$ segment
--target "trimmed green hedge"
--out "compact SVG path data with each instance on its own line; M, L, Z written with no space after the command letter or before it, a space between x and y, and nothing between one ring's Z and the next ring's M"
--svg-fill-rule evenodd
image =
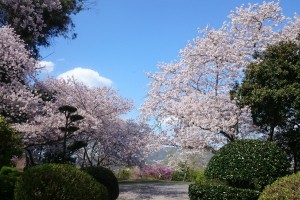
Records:
M257 200L259 196L260 192L255 190L245 189L235 188L224 185L199 184L193 184L189 185L189 196L190 200Z
M106 188L86 173L70 165L62 164L46 164L30 168L24 172L19 178L16 184L15 189L15 200L107 200L107 192Z
M211 179L227 180L230 186L241 188L262 190L267 185L272 183L279 177L283 177L289 173L290 164L285 153L277 146L273 143L268 141L252 140L239 140L228 144L221 148L212 158L209 162L205 172L205 176Z
M4 166L1 168L0 175L0 194L1 200L10 200L14 199L14 194L15 184L18 178L21 174L21 173L16 170L17 169L10 167Z
M300 198L300 172L297 173L289 176L283 177L279 179L270 185L266 186L259 198L259 200L271 200L269 199L276 200L299 200Z
M96 180L107 188L108 194L108 200L114 200L118 198L119 194L119 188L118 181L116 177L113 172L109 169L100 166L97 166L93 167L87 167L82 169L89 174Z
M0 115L0 170L3 166L7 166L11 165L11 159L13 155L16 156L21 156L22 152L23 146L21 138L12 127L9 123L7 123L4 117Z

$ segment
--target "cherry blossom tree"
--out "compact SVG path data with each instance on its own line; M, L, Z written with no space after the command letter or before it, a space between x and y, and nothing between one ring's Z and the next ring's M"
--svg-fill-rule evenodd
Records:
M50 101L46 101L40 109L40 114L36 115L30 122L16 125L15 128L22 133L22 137L28 151L40 153L44 151L43 146L47 146L62 140L64 136L62 131L58 128L64 126L64 116L59 113L59 108L63 105L71 105L77 108L77 113L85 118L75 125L81 129L72 132L72 137L68 141L68 145L75 141L83 141L88 145L75 155L82 166L91 165L131 164L146 155L150 151L151 141L155 141L155 137L150 137L150 132L145 124L140 124L135 122L122 119L121 115L126 113L132 109L132 102L119 96L118 92L112 88L105 87L97 88L90 88L79 82L73 79L66 80L60 79L47 79L39 86L42 91L51 95ZM37 151L38 147L42 150Z
M287 39L294 40L300 31L300 19L297 15L292 19L284 16L278 2L265 2L261 4L249 4L247 8L243 5L230 13L228 22L224 22L220 29L212 29L208 27L200 31L200 35L185 47L180 53L180 61L159 65L159 72L146 74L152 81L149 85L151 89L141 109L144 120L150 122L154 120L163 128L159 132L168 140L168 144L190 149L215 148L216 144L225 143L243 137L248 133L255 130L252 121L250 108L239 106L238 99L232 97L230 93L236 82L240 82L244 75L244 71L247 65L254 60L251 56L256 52L261 52L270 44Z
M19 130L25 143L33 146L39 142L46 143L61 139L54 134L49 134L51 130L58 131L52 127L59 127L60 123L54 123L63 118L58 117L58 108L62 105L52 101L52 94L46 95L33 86L39 82L35 77L37 70L37 62L35 58L39 57L38 52L38 46L42 45L47 46L51 37L60 35L65 36L71 31L74 26L70 16L82 10L84 0L67 1L63 0L40 0L36 1L30 0L0 0L0 82L0 89L1 93L0 98L0 115L4 116L15 127L26 127L35 128L32 135L26 135L26 130ZM36 134L40 125L48 123L49 128L46 132L50 135ZM54 119L51 121L42 121L50 118ZM51 122L53 126L50 126Z
M111 125L109 134L112 139L108 140L104 140L100 138L92 138L89 142L88 147L84 149L84 151L78 154L79 159L79 163L83 166L103 165L104 166L110 165L127 166L143 166L145 163L145 158L152 152L158 149L155 139L158 139L157 136L152 135L149 127L145 124L143 124L130 120L119 119L116 123L112 124Z

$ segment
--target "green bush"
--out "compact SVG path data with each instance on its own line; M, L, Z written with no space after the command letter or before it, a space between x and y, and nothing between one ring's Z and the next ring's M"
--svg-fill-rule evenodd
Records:
M174 181L183 181L184 179L184 172L180 171L175 171L172 173L172 177L171 180Z
M195 182L196 180L197 175L197 171L195 169L191 168L189 168L187 172L186 181L189 182Z
M118 198L119 194L119 188L118 181L116 177L112 171L106 168L99 166L95 167L87 167L82 169L85 171L93 177L100 183L106 187L108 192L108 199L110 200L114 200Z
M285 176L289 173L288 169L290 165L288 161L287 156L281 149L271 142L267 141L251 140L239 140L228 144L221 148L211 159L208 164L205 172L205 176L212 179L226 180L231 186L235 187L253 189L262 190L267 185L272 183L279 177Z
M172 174L172 176L171 180L174 181L179 181L194 182L196 181L197 173L197 171L196 170L192 168L188 168L186 169L183 167L179 168L181 169L174 171Z
M3 166L1 169L0 174L0 194L1 200L12 200L14 197L14 192L15 184L17 180L20 175L20 171L19 173L15 168Z
M17 170L16 168L7 166L3 166L0 171L0 175L18 175L20 174Z
M208 179L205 175L205 169L200 169L202 170L199 170L196 177L196 181L194 181L198 184L204 184L219 185L227 185L227 182L223 180L213 179Z
M126 180L130 178L131 174L131 170L128 168L124 168L126 169L123 169L119 172L117 173L117 177L122 180Z
M190 200L208 200L206 199L213 200L257 200L259 196L260 192L255 190L245 189L235 188L223 185L200 184L192 184L190 185L189 186L189 196Z
M107 200L108 198L107 191L105 187L99 183L86 173L70 165L58 164L46 164L30 168L24 172L19 178L16 184L15 193L15 200L82 200Z
M266 186L259 198L259 200L268 200L272 199L273 200L299 200L300 196L300 172L297 173L289 176L283 177L279 179L270 185Z
M2 168L2 166L7 165L7 166L11 165L11 160L12 156L20 156L22 153L22 149L23 147L21 139L19 136L11 126L9 123L7 123L4 117L0 116L0 168Z

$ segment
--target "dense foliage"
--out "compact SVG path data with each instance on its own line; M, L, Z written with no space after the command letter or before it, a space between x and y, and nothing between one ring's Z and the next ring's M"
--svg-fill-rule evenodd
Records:
M289 158L293 165L294 170L294 174L295 173L300 170L300 127L296 128L297 127L293 128L292 127L287 129L286 129L276 133L274 140L289 156Z
M257 200L259 196L259 191L252 190L248 189L245 189L235 188L223 185L219 185L201 184L191 184L189 187L189 196L190 200L208 200L206 199L215 200Z
M119 194L119 188L118 181L116 177L113 172L109 169L100 166L97 166L93 167L89 167L83 168L83 170L92 176L98 182L106 187L108 192L108 200L115 200L118 198Z
M55 164L46 164L30 168L24 172L18 180L16 184L15 193L15 200L52 200L54 199L59 200L107 200L108 196L106 188L95 180L88 174L74 167L69 165Z
M280 148L271 142L267 141L251 140L239 140L228 144L221 148L212 158L209 162L205 172L205 174L208 178L219 179L228 181L230 185L235 187L261 190L267 185L272 183L279 177L287 175L290 164L288 161L287 156Z
M296 174L290 175L279 179L270 185L266 186L266 187L261 194L259 198L259 200L270 200L268 199L277 200L298 200L300 196L300 172Z
M76 14L82 10L83 6L84 0L1 0L0 3L0 26L9 25L14 28L17 33L21 38L28 46L30 50L32 50L36 53L38 53L38 46L49 46L51 37L62 36L67 37L74 27L74 25L71 16Z
M260 62L252 62L247 68L243 82L239 90L239 94L241 97L241 103L251 107L252 115L255 123L260 126L268 130L270 140L272 140L275 127L285 128L299 126L300 122L300 101L299 97L300 91L300 46L298 43L290 41L282 41L274 45L269 46L266 50L260 53L256 53L255 58Z
M11 126L11 125L6 122L5 118L0 116L0 170L3 165L10 166L11 166L11 160L13 156L20 156L22 152L22 144L21 139L15 131Z
M3 166L0 171L0 194L1 200L10 200L14 199L14 194L15 184L17 180L17 179L21 174L15 168Z

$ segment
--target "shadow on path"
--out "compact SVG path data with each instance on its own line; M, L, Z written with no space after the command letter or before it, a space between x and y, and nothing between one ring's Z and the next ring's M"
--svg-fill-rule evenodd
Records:
M120 194L118 200L156 200L188 200L188 185L191 183L170 183L158 182L156 183L121 183L119 184L120 190Z

